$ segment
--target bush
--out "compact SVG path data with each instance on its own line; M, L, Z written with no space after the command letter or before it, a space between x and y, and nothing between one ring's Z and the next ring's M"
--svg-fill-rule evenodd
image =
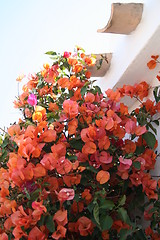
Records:
M1 140L0 197L0 236L2 240L11 239L27 239L31 240L56 239L122 239L148 239L147 236L153 239L160 239L160 233L158 224L160 219L159 183L151 175L150 170L154 169L157 157L156 149L157 145L155 125L159 125L159 120L157 116L160 111L158 88L154 89L155 101L146 98L150 87L145 81L133 86L125 85L114 92L109 88L104 95L100 89L90 77L91 73L86 68L95 64L95 59L85 55L83 49L78 48L73 54L66 52L62 55L52 52L47 52L53 60L53 65L44 64L42 71L30 77L27 84L23 86L23 92L13 104L22 111L23 117L17 124L11 125L5 135ZM125 104L119 101L125 96L135 98L140 102L140 106L130 112ZM147 229L142 228L143 212L145 219L152 221Z

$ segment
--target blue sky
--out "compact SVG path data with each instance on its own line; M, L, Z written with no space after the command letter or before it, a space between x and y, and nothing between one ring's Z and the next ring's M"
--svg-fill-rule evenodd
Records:
M0 90L0 127L8 126L19 118L19 112L13 106L13 102L18 93L16 80L17 76L23 73L27 75L40 70L43 64L48 61L48 57L43 54L47 51L52 50L62 52L66 50L73 51L75 45L80 45L89 53L103 52L110 48L110 44L107 44L108 38L105 34L98 34L97 29L105 26L107 21L107 10L110 15L110 4L105 0L76 0L22 0L4 0L0 2L0 56L1 76L0 81L1 85Z

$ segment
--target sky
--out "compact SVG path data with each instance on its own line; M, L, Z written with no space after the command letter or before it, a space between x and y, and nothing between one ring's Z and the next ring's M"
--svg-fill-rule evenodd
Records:
M21 74L25 74L26 76L30 73L34 73L42 69L43 63L49 62L49 57L44 54L46 52L51 50L62 53L65 51L73 51L75 45L79 45L85 49L87 53L103 53L112 52L117 38L111 34L97 33L97 29L102 28L106 25L110 16L112 0L22 0L0 0L0 84L0 128L8 127L8 126L18 120L21 116L18 110L14 109L13 102L18 94L18 84L15 79ZM129 2L124 0L123 0L120 2Z

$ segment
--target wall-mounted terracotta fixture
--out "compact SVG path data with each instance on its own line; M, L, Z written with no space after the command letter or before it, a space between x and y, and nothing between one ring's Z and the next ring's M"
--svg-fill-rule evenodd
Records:
M110 66L112 55L112 53L104 53L100 54L94 54L94 55L96 58L96 64L94 66L88 67L87 68L91 73L91 77L103 77L106 73L108 70Z
M125 4L119 3L113 3L112 5L111 16L107 25L102 29L98 29L98 32L102 33L106 33L125 34L129 34L136 29L141 20L143 11L143 4L141 3L123 3Z

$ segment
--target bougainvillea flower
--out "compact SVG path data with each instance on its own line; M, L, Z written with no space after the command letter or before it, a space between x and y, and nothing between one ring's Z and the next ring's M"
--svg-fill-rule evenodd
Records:
M41 212L46 212L47 211L46 207L42 204L43 202L44 201L39 202L35 201L33 202L32 203L32 208L35 210L37 210Z
M68 223L67 214L67 210L58 210L54 215L53 220L55 220L58 225L60 225L64 226Z
M30 94L28 97L28 101L27 99L28 104L32 106L36 106L37 104L37 96L33 94Z
M99 139L98 142L98 146L101 151L103 149L106 150L110 147L110 142L109 137L105 135L105 136Z
M40 139L41 141L48 142L52 142L56 140L57 135L55 130L49 129L48 130L41 134Z
M120 156L119 159L120 165L118 166L118 170L122 172L129 169L132 164L132 160L130 159L122 159L124 158Z
M71 53L72 52L69 52L65 51L63 55L65 57L63 58L67 58L70 57Z
M46 169L51 170L55 169L57 164L57 162L53 156L53 154L51 153L46 153L43 157L41 161L40 162Z
M97 148L95 143L94 143L90 141L88 142L86 142L82 149L82 153L87 154L92 154L96 152L96 148Z
M110 173L107 171L101 170L97 173L96 180L101 184L103 184L109 181L110 177Z
M46 174L46 169L41 165L43 164L38 163L33 169L33 174L35 178L37 178L44 177Z
M60 158L59 158L57 162L56 169L58 173L64 175L64 174L68 174L72 169L72 163L67 159L64 158L66 157L62 157Z
M15 238L16 240L17 238L17 240L22 238L23 236L26 237L27 237L27 234L22 230L20 226L16 226L13 231L14 232L12 232Z
M65 156L66 152L66 148L65 144L61 143L57 143L59 144L54 144L51 148L52 154L53 152L53 157L56 159L58 159L64 156Z
M78 114L78 105L76 101L69 100L65 100L63 103L63 107L64 111L67 116L67 117L72 118L76 117Z
M19 124L15 124L11 126L10 126L7 131L9 132L7 133L11 136L18 135L20 134L20 129L21 131Z
M99 160L102 164L103 163L107 164L112 162L112 158L114 157L110 156L110 154L104 151L103 151L100 153Z
M92 196L89 189L85 189L82 193L82 199L83 197L86 201L90 201L92 198Z
M52 238L56 240L60 239L61 238L65 238L67 229L64 227L60 225L59 226L58 224L57 229L52 235Z
M46 114L46 109L44 107L40 106L36 106L35 109L35 111L32 116L33 121L41 122L45 116Z
M41 240L45 240L46 239L45 234L41 232L39 228L35 226L29 233L28 238L28 240L37 240L37 239Z
M65 184L69 187L76 185L78 185L79 184L81 179L81 175L79 174L75 174L77 175L67 175L69 176L65 175L63 176L63 180Z
M79 218L76 224L81 236L85 236L90 235L93 231L93 225L92 221L88 218L84 216L83 216Z
M122 230L120 229L128 229L128 231L131 227L127 224L126 223L121 221L122 220L118 220L114 221L114 222L112 226L112 229L116 229L118 233Z
M1 235L0 233L0 239L3 240L8 240L8 235L6 233L2 233Z
M87 93L84 99L85 99L85 102L88 102L93 103L95 100L95 95L89 92L90 93Z
M77 213L79 213L83 211L84 209L84 203L80 201L79 202L73 201L72 208L72 212Z
M66 188L64 188L60 190L58 194L58 197L59 201L63 202L67 200L73 200L75 195L74 189Z
M68 126L68 134L70 134L71 135L76 133L76 130L78 126L78 120L76 119L72 119L74 120L69 121Z

